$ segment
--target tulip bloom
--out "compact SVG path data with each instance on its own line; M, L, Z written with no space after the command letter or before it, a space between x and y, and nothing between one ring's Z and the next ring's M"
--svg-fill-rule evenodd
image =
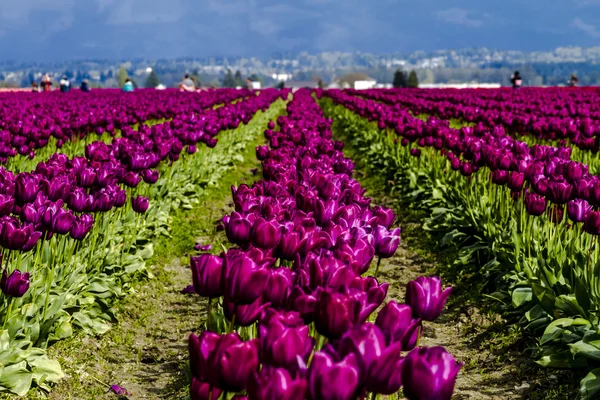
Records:
M545 198L537 194L533 193L527 193L524 199L526 210L528 214L536 216L541 216L545 211L547 203Z
M392 257L395 253L399 245L400 241L400 228L397 228L389 232L385 227L380 225L381 226L377 226L375 233L375 254L382 258L388 258Z
M266 266L260 265L246 253L242 252L235 252L230 251L225 257L224 267L222 271L221 284L222 291L227 299L240 305L245 305L250 304L262 296L267 287L270 275L270 272Z
M402 376L403 388L404 395L410 400L450 400L452 396L457 374L464 363L457 363L455 359L442 347L424 348L413 349L407 356L404 361Z
M275 220L268 221L260 217L255 220L251 233L252 240L255 245L261 248L268 249L273 249L277 247L281 238L281 226Z
M352 400L357 398L357 393L359 382L359 369L355 354L351 354L339 360L334 359L334 357L326 352L321 351L315 353L308 371L308 397L312 400Z
M298 368L298 358L302 359L306 364L314 346L314 339L310 337L309 326L305 325L294 327L286 326L283 322L276 318L273 318L265 324L261 324L259 331L261 340L261 349L262 353L261 360L273 366L284 368L291 372L296 372Z
M191 257L190 264L195 292L200 295L206 297L213 298L222 296L221 285L221 281L223 261L220 257L208 254L203 254L199 256Z
M350 328L358 324L360 311L360 302L356 299L343 293L333 293L327 290L321 290L318 295L315 307L315 327L320 334L332 339L337 339Z
M231 345L226 348L218 359L215 366L218 370L220 387L225 390L232 392L236 392L244 390L251 375L257 371L259 364L259 343L258 339L252 340Z
M17 297L22 297L26 293L29 288L30 284L30 273L22 273L18 270L14 270L9 276L6 270L4 270L0 282L0 287L2 291L6 296Z
M247 390L249 400L304 400L306 395L307 385L306 379L300 378L293 379L287 370L280 368L274 368L270 366L263 366L260 372L255 372L251 375Z
M414 315L427 321L434 321L441 313L448 297L453 289L450 287L442 291L442 283L440 277L419 277L407 284L406 299L406 303L410 306L413 311Z
M396 342L401 342L403 351L410 351L415 347L419 337L421 325L421 320L412 318L413 312L409 305L405 304L399 304L392 300L379 311L375 324L379 327L385 336L388 344Z
M567 205L567 213L570 219L574 222L580 222L584 221L587 216L592 210L592 206L585 200L580 199L576 199L570 201Z
M251 236L251 232L255 218L254 215L244 216L237 212L233 212L231 216L226 223L226 233L228 240L232 242L241 246L247 245L250 241Z
M132 198L132 208L135 212L140 213L144 213L148 209L149 203L149 199L146 197L142 196L138 196L134 198Z

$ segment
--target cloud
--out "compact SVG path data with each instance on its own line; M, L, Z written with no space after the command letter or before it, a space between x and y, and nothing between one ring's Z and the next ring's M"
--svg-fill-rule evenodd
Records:
M593 25L587 23L578 17L571 20L570 25L572 27L582 31L583 32L587 35L594 38L600 38L600 31Z
M481 27L483 24L483 19L477 19L473 18L469 15L471 14L468 10L460 8L452 8L440 11L435 13L436 18L441 21L444 22L457 25L461 25L471 27Z

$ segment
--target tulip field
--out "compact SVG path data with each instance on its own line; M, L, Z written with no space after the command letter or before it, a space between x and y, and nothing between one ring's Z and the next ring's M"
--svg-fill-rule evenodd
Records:
M452 251L451 268L482 283L483 291L472 295L497 301L525 335L536 340L532 361L545 368L581 370L579 400L600 397L600 177L600 91L590 88L526 88L518 90L436 90L402 89L344 90L259 90L214 89L198 92L138 90L130 94L108 89L82 93L0 93L0 289L0 392L21 396L34 392L48 395L69 376L51 350L56 343L87 337L101 337L119 322L118 304L135 293L141 282L154 280L155 245L189 227L173 224L175 213L209 214L205 194L244 161L245 148L260 143L252 157L261 163L252 182L239 175L218 215L210 215L213 240L189 247L185 273L190 285L177 294L194 300L199 322L190 332L176 330L176 341L185 344L181 374L187 376L186 397L195 400L242 399L354 400L367 399L450 400L466 361L423 334L443 312L454 283L426 273L397 289L395 279L387 283L400 244L404 211L419 213L422 233L437 243L435 251ZM404 210L387 208L373 199L357 179L355 162L343 154L351 146L387 186L383 188ZM124 384L96 379L111 397L139 398ZM391 276L405 273L399 267Z

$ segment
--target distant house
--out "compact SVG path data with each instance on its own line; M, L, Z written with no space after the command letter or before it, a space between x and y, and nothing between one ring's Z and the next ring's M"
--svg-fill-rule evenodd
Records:
M251 81L252 89L261 89L261 82L259 81Z
M371 89L375 87L377 83L378 82L374 79L370 78L369 79L361 80L356 80L354 83L354 89L356 90L360 90Z

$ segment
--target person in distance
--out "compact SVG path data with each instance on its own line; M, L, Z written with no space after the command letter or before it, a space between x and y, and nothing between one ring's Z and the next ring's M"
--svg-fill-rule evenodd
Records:
M60 90L63 93L69 92L70 90L70 82L64 74L59 82Z
M183 92L184 91L192 92L195 91L195 85L194 81L190 78L189 74L185 74L185 75L179 86L179 90Z
M522 84L522 79L520 75L519 71L515 71L510 80L512 85L513 89L517 89L521 88Z

